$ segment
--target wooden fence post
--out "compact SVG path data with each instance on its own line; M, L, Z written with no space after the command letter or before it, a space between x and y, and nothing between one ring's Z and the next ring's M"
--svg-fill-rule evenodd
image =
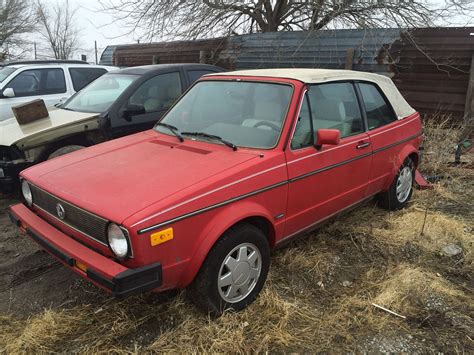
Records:
M207 58L207 56L208 52L204 50L201 50L199 53L199 62L202 64L206 64Z
M471 62L469 80L468 88L466 94L466 99L464 113L464 117L465 119L469 119L474 113L474 54L473 52Z
M353 48L349 48L346 53L346 56L345 69L350 70L354 69L353 68L353 63L355 50Z

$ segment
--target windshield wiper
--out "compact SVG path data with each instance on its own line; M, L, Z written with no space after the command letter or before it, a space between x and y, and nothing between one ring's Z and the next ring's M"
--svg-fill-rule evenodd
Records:
M184 138L182 136L179 132L178 128L175 127L175 126L160 122L159 122L155 125L160 126L167 128L170 131L178 138L180 142L184 142Z
M207 138L217 140L236 151L237 150L237 146L234 144L230 142L225 140L219 136L210 134L203 132L183 132L180 134L185 135L199 137Z

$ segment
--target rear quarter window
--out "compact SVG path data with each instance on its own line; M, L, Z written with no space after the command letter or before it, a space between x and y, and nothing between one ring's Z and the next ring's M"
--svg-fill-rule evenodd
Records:
M72 81L74 90L79 91L90 83L98 78L107 72L104 68L70 68L69 71Z
M364 104L367 117L367 121L369 130L371 130L382 126L388 124L397 120L397 116L395 114L391 105L382 94L379 88L373 84L367 83L359 83L359 86Z

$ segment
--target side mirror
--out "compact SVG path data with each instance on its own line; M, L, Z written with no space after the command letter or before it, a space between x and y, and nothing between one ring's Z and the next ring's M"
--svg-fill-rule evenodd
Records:
M128 106L122 110L122 115L121 113L122 118L123 118L128 121L131 121L133 116L141 115L146 113L146 111L144 107L139 105L130 105Z
M15 97L15 93L13 89L11 88L8 88L4 89L2 93L3 97L10 98L11 98Z
M316 133L316 140L315 147L319 150L321 149L323 145L338 145L340 142L340 131L336 129L318 129Z

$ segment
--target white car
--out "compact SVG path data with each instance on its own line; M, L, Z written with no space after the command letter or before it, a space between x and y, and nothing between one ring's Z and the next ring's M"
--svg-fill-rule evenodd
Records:
M57 104L63 102L75 93L102 75L109 71L118 68L104 66L90 65L85 62L79 61L67 61L54 60L50 61L36 61L11 63L0 68L0 122L14 116L11 107L29 102L36 99L43 99L48 108L52 107Z

